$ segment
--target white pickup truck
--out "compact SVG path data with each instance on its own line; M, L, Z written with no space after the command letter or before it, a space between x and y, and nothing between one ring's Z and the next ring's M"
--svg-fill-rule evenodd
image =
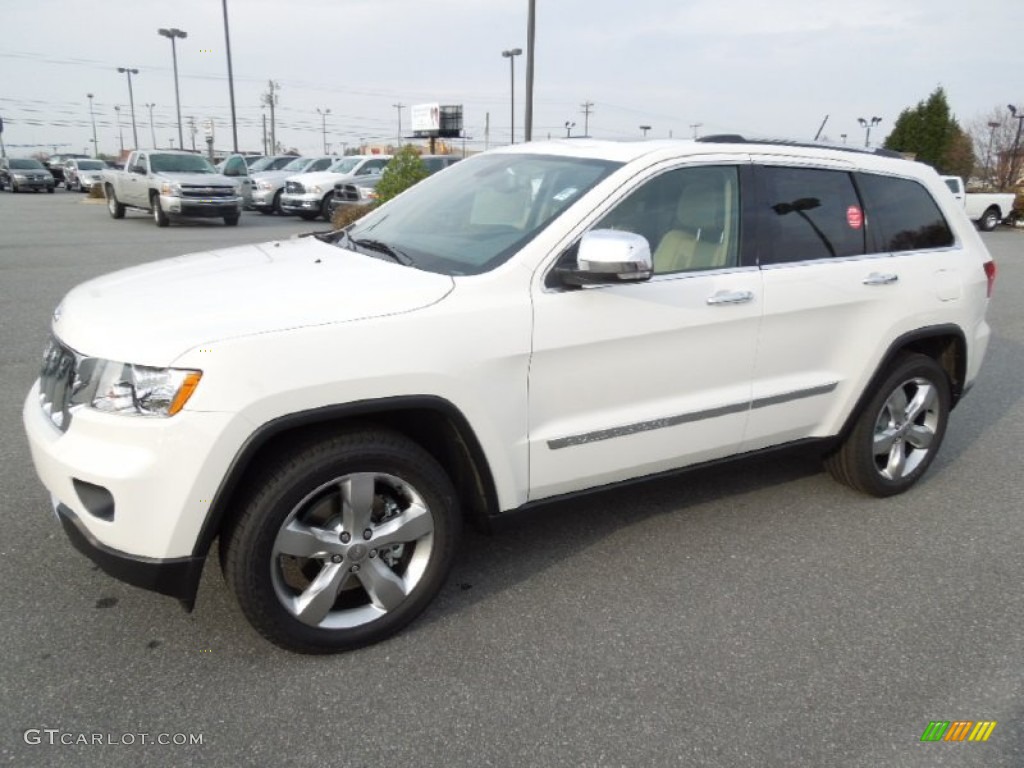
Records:
M117 220L124 217L126 207L151 211L157 226L167 227L172 218L199 217L222 218L227 226L237 225L241 214L242 202L235 179L217 172L213 165L202 156L180 151L156 150L141 150L130 153L123 171L105 171L103 187L110 215Z
M1010 215L1014 207L1015 197L1014 193L966 193L962 178L954 176L942 176L943 180L952 192L955 198L963 204L969 218L983 231L991 231L1002 221Z

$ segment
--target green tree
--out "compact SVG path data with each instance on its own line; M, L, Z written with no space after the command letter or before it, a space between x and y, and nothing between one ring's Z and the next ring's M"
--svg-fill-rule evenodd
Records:
M913 108L904 109L896 120L894 127L884 144L887 149L915 154L917 160L931 165L941 173L969 176L974 162L973 152L969 139L952 115L944 89L940 86L924 101L920 102Z
M391 199L428 176L429 172L426 166L420 158L419 153L413 145L404 145L388 164L376 188L378 203L384 203Z

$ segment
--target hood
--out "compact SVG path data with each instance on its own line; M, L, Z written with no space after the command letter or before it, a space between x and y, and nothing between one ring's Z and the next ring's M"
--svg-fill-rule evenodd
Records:
M82 354L135 364L165 366L193 347L237 337L312 326L347 322L414 311L440 301L454 288L453 278L412 268L326 244L310 237L187 255L124 270L82 284L71 291L54 314L53 331L63 342Z
M296 177L294 180L301 183L307 189L315 185L325 188L333 187L336 182L348 181L355 178L351 173L344 173L321 171L316 173L301 174L301 177Z
M302 172L291 170L287 171L277 170L275 171L261 171L249 175L255 181L263 180L274 181L282 181L287 178L298 175L303 175Z

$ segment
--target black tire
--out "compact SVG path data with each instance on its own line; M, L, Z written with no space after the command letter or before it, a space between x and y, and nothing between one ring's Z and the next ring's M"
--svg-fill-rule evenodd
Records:
M20 191L19 187L16 181L12 180L11 185L11 190L12 194L19 193Z
M425 609L439 591L450 568L462 529L454 488L443 470L427 452L398 433L365 427L301 445L260 473L261 479L243 502L241 516L221 534L221 561L225 577L249 622L266 638L285 649L306 653L329 653L350 650L383 640L403 628Z
M325 195L321 203L320 210L320 217L325 221L330 222L331 218L330 206L330 202L333 196L333 189L332 192Z
M105 192L107 200L108 211L111 217L115 219L123 219L125 215L125 206L118 201L112 185L107 184L105 188Z
M998 226L1000 219L999 210L994 206L987 209L979 220L978 224L980 231L992 231Z
M47 188L47 193L53 194L55 192L55 188L51 186Z
M66 191L71 192L75 191L73 182L69 179L66 179L64 185Z
M901 493L913 486L926 471L940 447L946 430L951 405L950 384L947 374L935 360L922 354L907 354L899 357L858 416L851 430L837 450L825 459L826 468L835 479L855 489L874 496L885 497Z
M151 205L155 222L158 227L168 227L170 222L168 215L164 211L160 203L159 194L153 193L150 198Z
M240 218L240 214L236 214L231 216L224 216L224 222L226 226L237 226L239 222Z
M273 208L260 208L258 209L257 209L261 214L266 215L271 215L275 212Z
M272 204L272 213L277 214L283 214L281 207L281 197L283 193L283 189L277 191L274 196Z
M320 216L319 212L300 211L297 215L302 219L308 221L314 220Z

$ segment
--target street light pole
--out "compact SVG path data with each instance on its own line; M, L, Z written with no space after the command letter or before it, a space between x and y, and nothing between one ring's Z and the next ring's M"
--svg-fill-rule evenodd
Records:
M149 111L149 120L151 129L151 133L152 147L155 149L157 146L155 135L155 130L153 122L153 114L152 109L156 106L155 103L147 103L144 105Z
M510 107L510 122L511 144L515 144L514 129L514 116L515 112L514 107L514 60L515 56L521 55L523 51L519 48L510 49L502 51L502 56L508 58L510 62L510 82L511 86Z
M322 111L318 106L315 110L321 115L322 121L322 137L324 154L328 154L326 138L326 116L332 111L328 108Z
M534 71L535 47L535 0L528 0L527 52L526 75L525 113L524 126L524 141L528 142L532 141L533 113Z
M123 154L124 150L123 132L120 120L120 109L121 109L119 105L114 105L114 107L118 129L119 137L120 152Z
M233 151L237 153L238 149L237 126L232 64L230 41L228 17L227 4L227 0L222 0L228 71L229 89L232 122L233 144Z
M1018 120L1018 125L1009 164L1009 172L1005 184L1003 185L1004 189L1012 189L1016 184L1019 168L1018 157L1022 128L1024 125L1024 111L1019 114L1019 110L1013 105L1007 105L1012 117Z
M642 132L643 132L643 136L646 138L648 131L652 129L650 125L640 125L639 127Z
M171 41L173 64L178 129L179 145L182 150L184 147L180 103L178 72L176 53L176 39L179 38L183 39L187 37L187 32L176 28L159 28L158 34L167 38Z
M139 73L139 70L134 68L118 67L117 72L126 74L128 83L128 87L130 99L130 106L132 122L134 147L138 148L138 142L136 122L134 110L134 104L131 75Z
M94 94L88 92L87 97L89 100L89 104L92 127L94 151L94 157L98 157L98 145L97 141L95 117L93 109L93 100Z
M399 103L391 105L397 110L398 114L398 123L397 146L400 148L402 144L401 115L401 112L405 105Z
M866 129L865 147L870 148L870 135L871 129L882 121L882 117L872 116L870 122L862 118L858 118L858 123Z

